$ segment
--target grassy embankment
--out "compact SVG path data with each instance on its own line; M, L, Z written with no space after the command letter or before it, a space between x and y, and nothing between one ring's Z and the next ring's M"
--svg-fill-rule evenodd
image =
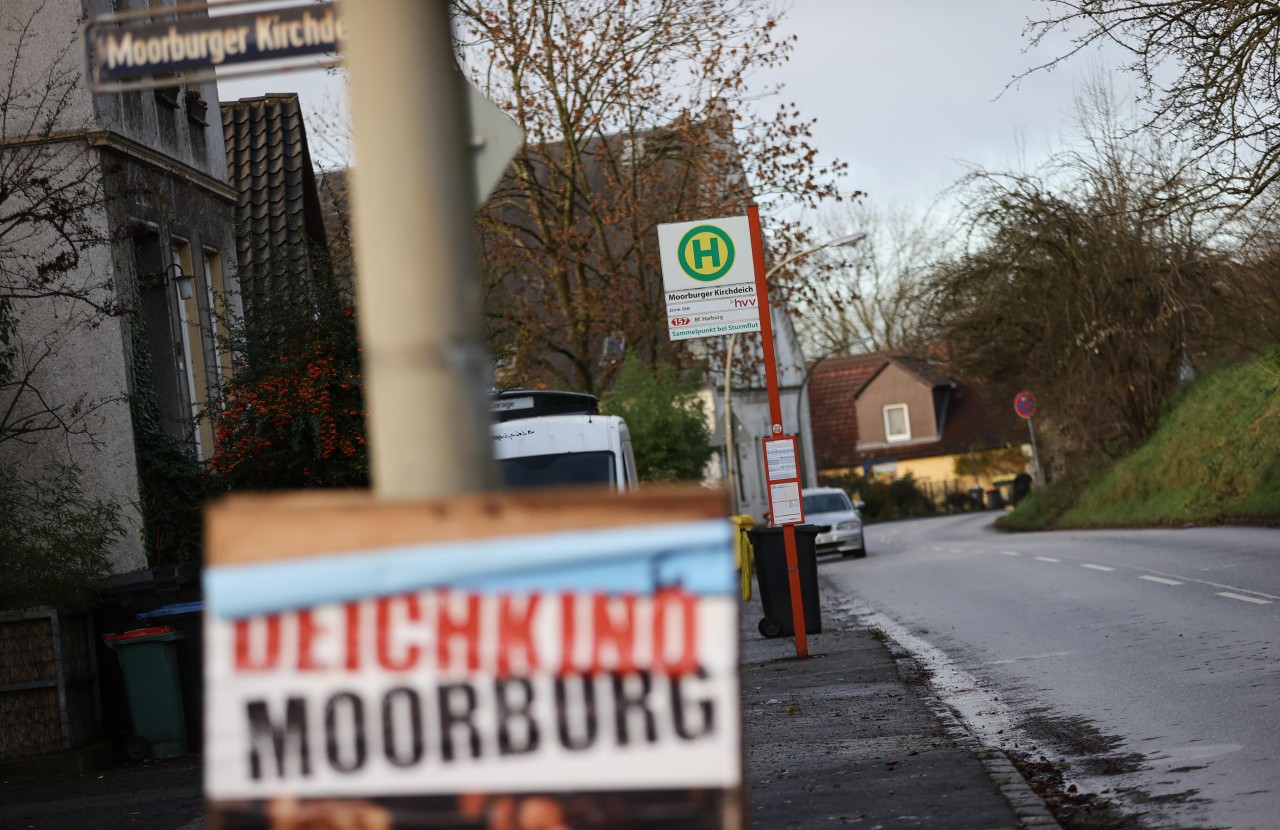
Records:
M1062 480L1031 497L996 523L1001 528L1013 530L1213 524L1234 520L1280 520L1280 348L1254 361L1223 369L1196 382L1172 407L1155 435L1138 450L1109 469Z

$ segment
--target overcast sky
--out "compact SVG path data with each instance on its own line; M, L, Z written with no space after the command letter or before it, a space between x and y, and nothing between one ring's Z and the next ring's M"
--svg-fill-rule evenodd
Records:
M1074 83L1088 71L1088 60L1080 59L1053 73L1038 73L1005 92L1005 86L1015 75L1046 60L1047 54L1026 55L1023 33L1027 14L1043 4L1021 0L921 0L832 2L796 0L784 25L800 37L796 53L786 69L774 74L787 85L783 96L795 99L802 112L817 118L816 138L820 152L850 163L849 186L868 192L871 204L919 205L964 173L961 162L998 167L1017 163L1022 145L1029 160L1042 158L1061 131L1073 105Z
M791 62L781 70L760 74L760 84L785 83L782 99L796 101L805 116L816 118L815 142L824 159L837 158L851 165L843 188L867 191L870 205L922 208L965 171L962 162L1000 168L1043 159L1061 134L1072 109L1077 85L1098 58L1081 56L1054 73L1038 73L1005 92L1005 85L1018 73L1051 57L1049 50L1027 55L1023 33L1027 15L1043 7L1043 3L1016 0L793 0L783 27L800 38ZM220 83L220 97L225 100L268 93L298 91L305 112L334 111L341 106L341 86L315 70Z

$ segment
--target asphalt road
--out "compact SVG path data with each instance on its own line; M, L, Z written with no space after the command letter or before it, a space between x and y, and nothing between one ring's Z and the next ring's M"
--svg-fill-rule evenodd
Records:
M932 673L936 689L982 739L1035 763L1042 755L1066 777L1062 785L1113 803L1130 827L1153 828L1276 828L1280 821L1280 530L1251 528L1219 528L1007 534L993 530L994 512L869 526L866 560L823 559L822 572L854 598L851 610L913 651Z

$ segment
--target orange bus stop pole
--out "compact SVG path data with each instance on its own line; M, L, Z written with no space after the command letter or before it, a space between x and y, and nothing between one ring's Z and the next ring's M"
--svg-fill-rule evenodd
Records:
M775 352L772 331L770 307L758 206L753 205L748 208L748 216L755 271L756 293L760 312L761 334L767 388L770 411L771 437L777 438L783 434L782 418ZM794 526L788 523L783 525L784 544L794 626L797 656L805 659L808 655L808 650L801 590L798 568L798 560Z

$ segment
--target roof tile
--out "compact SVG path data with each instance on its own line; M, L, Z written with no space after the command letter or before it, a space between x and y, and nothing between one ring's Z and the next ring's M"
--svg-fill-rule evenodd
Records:
M296 93L263 96L222 103L221 108L230 179L239 192L237 216L254 239L250 245L237 245L242 281L269 265L279 268L281 256L294 267L308 267L310 246L325 244L325 234L300 105Z

